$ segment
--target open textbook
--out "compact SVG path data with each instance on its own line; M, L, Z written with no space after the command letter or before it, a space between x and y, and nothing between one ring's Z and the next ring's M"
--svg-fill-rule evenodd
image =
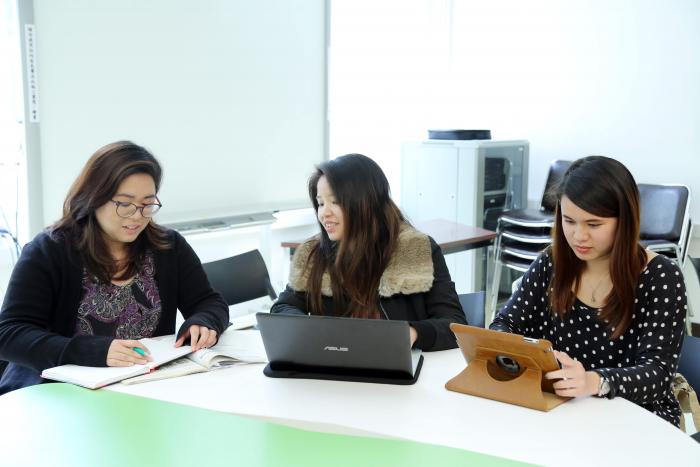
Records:
M244 331L230 331L223 334L216 346L193 353L190 346L174 347L175 335L163 336L155 338L148 338L139 340L149 349L153 361L143 365L136 365L128 367L91 367L69 364L46 369L40 374L44 378L74 384L92 389L98 388L121 381L143 375L148 376L155 375L160 372L160 368L170 371L165 364L182 360L186 360L198 366L200 371L208 371L209 367L223 366L225 361L229 364L236 362L265 362L266 358L258 331L248 330ZM162 376L155 376L147 380L159 379L178 376L195 372L180 369L167 377L165 371ZM181 359L188 354L192 357L188 359ZM174 369L185 365L173 365Z
M122 380L121 384L133 384L176 377L225 368L235 364L246 363L263 363L267 362L265 351L261 340L259 331L255 330L227 331L213 348L203 349L166 364L149 373Z

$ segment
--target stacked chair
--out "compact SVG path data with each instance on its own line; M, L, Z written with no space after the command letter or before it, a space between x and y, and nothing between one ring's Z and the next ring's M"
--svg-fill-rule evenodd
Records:
M497 228L497 236L494 251L494 266L493 279L488 304L488 310L491 315L495 314L501 282L501 273L503 267L520 272L525 272L541 251L551 243L551 229L554 219L554 211L556 207L556 199L551 193L553 188L559 182L570 165L572 161L556 160L551 163L539 209L521 209L504 211L498 219Z

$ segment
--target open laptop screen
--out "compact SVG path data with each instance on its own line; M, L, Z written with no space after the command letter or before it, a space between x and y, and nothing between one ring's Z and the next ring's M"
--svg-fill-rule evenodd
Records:
M401 384L412 384L417 379L422 361L420 350L411 351L408 322L395 321L313 316L258 313L258 324L270 364L264 369L267 376L360 381Z

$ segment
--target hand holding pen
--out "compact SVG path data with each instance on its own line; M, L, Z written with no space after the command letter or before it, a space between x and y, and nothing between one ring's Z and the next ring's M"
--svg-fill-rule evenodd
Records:
M123 367L128 366L132 366L136 364L145 364L153 360L147 347L137 340L126 340L114 339L110 345L107 356L106 361L107 366Z

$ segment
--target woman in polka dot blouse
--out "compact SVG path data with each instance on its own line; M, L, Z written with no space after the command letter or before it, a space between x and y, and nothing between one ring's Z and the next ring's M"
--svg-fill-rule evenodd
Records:
M545 374L547 378L559 380L553 384L557 394L570 397L596 396L611 398L619 396L638 404L678 427L680 418L680 408L671 391L670 384L677 367L683 336L687 304L684 281L678 265L667 257L645 250L639 243L639 192L631 174L619 161L601 156L592 156L574 161L556 189L557 205L552 245L537 258L525 274L519 286L489 328L552 341L562 369Z

